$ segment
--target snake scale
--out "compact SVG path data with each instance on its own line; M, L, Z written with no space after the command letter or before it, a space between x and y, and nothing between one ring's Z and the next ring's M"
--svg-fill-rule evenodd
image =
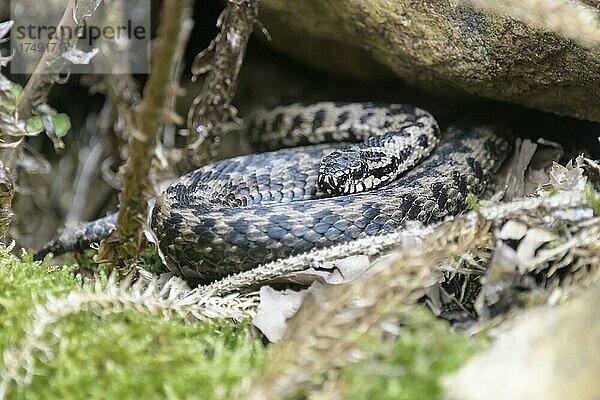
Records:
M178 178L156 201L151 222L169 270L193 283L204 283L278 259L370 235L382 234L401 228L408 219L426 224L460 212L465 208L468 193L480 194L508 153L508 142L488 126L450 127L440 137L438 125L433 116L425 110L408 105L390 104L321 102L309 105L296 104L254 113L248 134L252 141L263 144L265 152L218 161ZM117 220L114 214L76 228L69 228L37 253L38 259L51 252L55 254L83 249L107 235Z

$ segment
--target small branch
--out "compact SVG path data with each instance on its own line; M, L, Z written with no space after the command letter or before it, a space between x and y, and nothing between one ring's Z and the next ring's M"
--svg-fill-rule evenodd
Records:
M166 112L168 113L169 117L166 122L163 134L163 142L167 147L172 148L175 146L175 138L177 131L177 125L182 126L186 121L180 116L176 112L178 98L182 97L183 90L179 84L182 75L185 69L184 57L182 56L178 58L178 62L173 71L173 75L172 80L173 84L167 96L166 107ZM191 34L194 25L191 17L182 27L177 46L181 48L181 52L183 52Z
M188 150L184 164L188 164L184 169L192 169L201 165L214 156L222 133L222 126L226 119L231 116L235 117L236 111L231 105L235 92L238 76L253 27L257 17L259 0L229 0L225 9L219 18L218 25L223 28L209 48L198 55L195 61L195 73L199 74L210 70L200 94L194 101L188 116L188 124L190 131Z
M14 192L11 175L0 161L0 239L2 239L8 234L10 222L13 216L12 207L12 203Z
M103 42L105 58L112 72L103 79L108 87L107 101L113 105L116 123L114 123L112 128L117 135L121 138L125 138L126 119L131 117L132 112L140 101L139 87L131 75L129 61L131 58L130 50L131 46L131 40L123 38L117 40L113 39L107 39ZM114 24L119 25L125 23L123 12L126 0L116 0L105 3L106 25Z
M150 172L158 133L163 123L163 110L169 93L178 59L182 54L182 45L174 47L173 43L180 43L178 39L191 14L191 0L168 0L163 3L158 34L159 40L156 52L153 58L152 72L144 89L143 96L140 106L130 124L129 154L127 162L120 170L123 187L120 197L119 213L116 231L104 241L99 252L99 258L105 260L120 260L124 263L136 257L143 242L148 210L147 198L153 193L153 184Z
M54 65L60 60L66 39L55 34L49 45L56 41L56 46L52 45L46 46L46 50L37 64L35 69L25 87L21 98L17 106L17 110L19 118L24 120L31 116L34 108L45 102L52 87L55 81L56 75L62 68L62 63ZM68 30L74 31L79 24L75 22L73 16L74 10L77 4L77 0L70 0L55 32L60 32L64 27ZM49 73L51 67L53 72ZM58 66L58 70L53 69ZM77 41L77 38L72 39Z

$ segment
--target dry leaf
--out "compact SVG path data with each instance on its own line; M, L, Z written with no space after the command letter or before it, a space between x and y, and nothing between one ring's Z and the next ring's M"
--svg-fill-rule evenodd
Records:
M509 220L504 224L500 230L495 236L499 239L506 240L510 239L515 240L521 240L526 234L528 229L527 225L513 220Z
M535 256L536 252L542 245L555 239L556 235L546 229L536 228L532 228L527 231L525 236L517 247L516 254L519 270L521 274L532 271L531 270L532 261Z
M262 286L259 292L260 300L256 314L252 321L253 325L259 329L267 338L271 342L278 342L283 336L287 327L287 320L296 314L304 298L310 289L299 291L286 290L281 292L274 289L268 286Z

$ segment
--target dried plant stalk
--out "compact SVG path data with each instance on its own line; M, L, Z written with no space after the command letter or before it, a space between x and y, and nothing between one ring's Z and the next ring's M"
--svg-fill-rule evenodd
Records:
M589 215L590 206L584 193L572 191L538 198L524 198L508 203L483 203L478 212L474 211L437 226L419 244L403 245L393 259L370 272L364 279L343 285L329 287L306 299L300 311L289 324L284 339L272 349L271 357L263 374L256 381L239 388L245 394L243 398L286 398L298 394L322 374L351 360L362 357L357 343L363 335L381 332L383 322L392 318L398 320L402 309L424 295L424 288L437 281L438 266L442 261L475 248L486 246L493 247L493 230L509 218L529 222L532 226L550 224L565 213ZM593 240L577 242L589 251L597 251ZM344 256L338 253L329 255L333 258ZM592 237L597 238L597 226Z
M8 234L10 222L13 215L12 208L12 202L14 194L14 190L11 177L9 172L0 161L0 239L5 237Z
M183 54L182 46L173 46L173 43L182 43L178 39L192 12L190 0L169 0L164 2L160 22L158 48L153 58L152 72L144 89L142 101L130 126L129 153L127 161L120 171L123 187L120 197L119 212L116 230L103 243L99 252L99 260L118 260L123 263L136 258L143 242L148 212L147 199L154 193L154 187L150 172L158 134L163 121L163 110L169 93L178 59Z
M26 119L32 115L32 111L37 107L45 103L49 93L62 70L66 62L61 58L65 45L72 47L77 41L78 37L68 38L55 34L50 43L56 42L56 46L49 45L37 64L35 69L24 89L20 100L17 106L18 115L20 119ZM56 32L60 32L64 28L73 32L80 26L84 24L88 16L77 21L74 18L78 4L78 0L70 0L57 27Z
M284 339L272 351L267 368L248 393L250 399L275 398L285 398L299 392L316 377L357 357L357 342L361 336L378 329L382 322L392 317L398 317L401 308L416 301L422 294L427 282L436 278L435 266L444 259L463 252L488 240L488 227L472 218L471 225L451 224L433 234L419 246L415 248L408 246L400 251L393 261L368 274L366 278L349 284L329 287L317 296L312 296L306 299L299 313L290 321Z
M200 94L194 101L189 113L188 122L190 133L186 158L180 168L183 172L202 165L206 160L214 157L222 133L222 126L228 117L235 116L235 112L231 105L236 88L238 75L245 55L246 49L258 12L259 0L229 0L225 9L219 18L219 24L222 30L208 48L197 56L194 64L194 73L200 74L210 70Z

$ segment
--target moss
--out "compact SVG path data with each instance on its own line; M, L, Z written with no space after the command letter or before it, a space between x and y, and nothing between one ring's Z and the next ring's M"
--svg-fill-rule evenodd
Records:
M56 358L50 362L41 364L38 373L31 384L20 388L12 393L14 398L67 398L77 393L86 398L199 398L215 398L218 392L226 394L244 376L257 369L261 362L263 350L261 345L254 340L247 324L236 327L231 325L213 326L196 324L127 312L123 314L115 314L102 319L84 313L72 315L62 321L62 339L57 343L53 343Z
M446 322L436 319L423 307L412 307L403 317L404 324L396 341L382 345L380 341L374 339L365 345L365 349L370 355L367 360L344 368L341 373L341 385L350 399L392 399L397 400L408 399L441 399L443 377L454 371L483 346L483 339L473 339L462 333L453 331Z
M11 381L7 398L32 399L71 398L191 398L206 399L229 398L231 391L243 378L259 374L265 359L266 349L256 337L248 323L235 324L221 321L209 324L156 315L115 307L114 312L96 313L83 309L61 315L41 339L49 353L33 350L33 379L28 383ZM366 361L345 366L341 371L339 385L348 393L348 397L357 399L376 398L380 399L439 398L440 380L445 374L454 370L478 348L479 344L463 334L452 332L445 322L434 319L424 308L417 307L404 314L403 325L397 341L383 344L376 336L362 343L367 356ZM33 262L30 255L16 257L7 249L0 249L0 322L4 328L0 332L0 351L20 349L27 338L26 329L32 325L40 306L47 303L49 297L62 297L71 292L83 293L87 291L77 273L78 266L51 266L47 263ZM102 267L96 277L108 285ZM0 365L0 377L7 369L7 365Z
M559 194L560 193L560 189L556 187L552 186L548 192L548 195L551 196L555 196Z
M60 326L60 330L50 329L50 334L41 338L51 353L45 354L39 350L33 352L35 374L29 384L11 382L7 398L41 399L62 398L216 398L219 393L225 395L243 377L258 371L263 359L264 347L253 335L248 323L235 324L226 322L207 324L126 310L118 310L103 317L85 310L66 314L52 326ZM52 267L32 261L30 256L19 258L11 255L7 249L0 251L0 322L4 328L0 332L0 351L21 348L26 338L26 330L34 321L36 306L47 302L48 297L61 297L72 291L85 291L80 278L75 273L77 266ZM0 367L5 372L6 365Z
M593 209L594 215L598 216L599 214L600 216L600 200L597 196L597 194L594 189L592 185L588 184L585 187L585 192L586 198L590 207Z
M24 256L22 260L10 254L10 249L0 248L0 326L4 327L0 331L0 346L4 347L10 341L18 338L21 334L25 325L29 320L34 304L50 296L58 297L66 294L70 291L81 286L81 280L75 274L76 266L52 267L38 263L34 263L29 255Z

